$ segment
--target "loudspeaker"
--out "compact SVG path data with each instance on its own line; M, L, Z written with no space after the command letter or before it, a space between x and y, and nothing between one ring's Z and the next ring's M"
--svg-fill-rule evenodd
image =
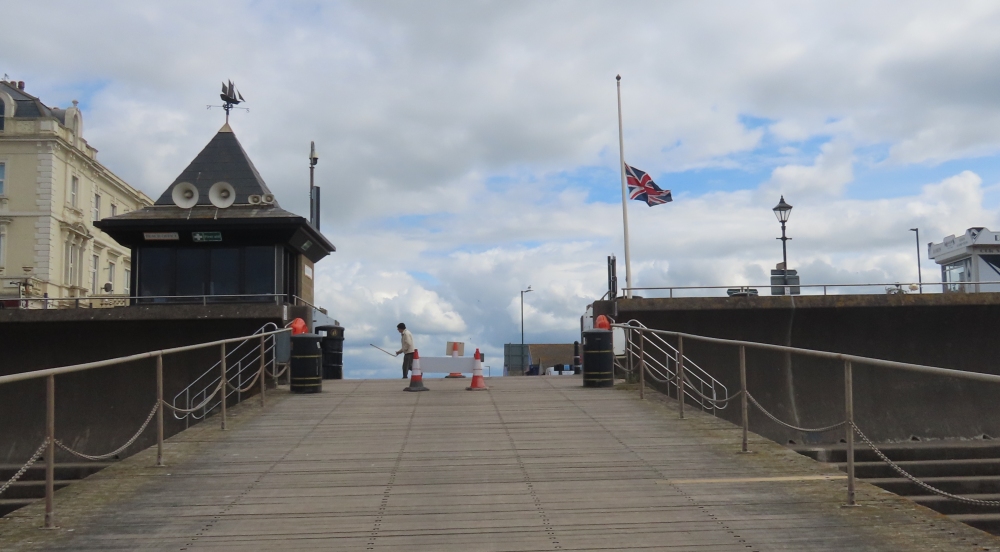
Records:
M227 182L220 181L212 185L209 191L209 199L213 205L219 208L227 208L235 202L236 196L234 188Z
M272 194L264 194L261 198L262 203L267 204L273 204L275 201L275 196Z
M172 194L172 200L177 206L185 209L189 209L196 205L199 199L199 194L198 190L193 184L186 182L182 182L173 187Z
M248 198L249 203L253 205L257 205L261 203L262 199L260 195L250 195Z

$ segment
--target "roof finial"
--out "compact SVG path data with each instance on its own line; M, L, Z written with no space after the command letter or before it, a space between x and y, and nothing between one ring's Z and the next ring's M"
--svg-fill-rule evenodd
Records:
M229 79L228 83L228 87L226 82L222 82L222 91L220 97L224 103L221 107L226 111L226 126L228 126L229 116L230 111L239 104L245 102L245 100L235 86L233 82ZM249 108L236 108L239 109L243 109L249 112ZM206 108L219 107L210 105Z

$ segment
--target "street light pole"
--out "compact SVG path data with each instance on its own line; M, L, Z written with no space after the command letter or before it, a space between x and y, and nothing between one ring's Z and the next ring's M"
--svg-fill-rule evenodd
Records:
M784 294L790 294L787 275L788 270L787 265L787 252L786 243L789 238L786 237L786 223L789 217L792 206L786 203L782 195L778 205L772 209L781 224L782 236L779 238L782 242L783 256L783 272Z
M524 337L524 327L523 304L523 297L525 293L533 291L529 285L526 290L521 290L520 293L521 322L521 347L520 351L522 374L523 374L525 370Z
M916 245L917 258L918 274L918 279L919 293L923 294L922 293L922 279L921 264L920 251L919 228L911 228L910 231L915 231Z

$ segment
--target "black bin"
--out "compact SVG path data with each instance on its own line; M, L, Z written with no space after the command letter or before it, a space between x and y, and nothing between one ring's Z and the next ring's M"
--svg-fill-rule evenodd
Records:
M321 338L322 362L322 379L331 379L338 380L343 379L343 359L344 327L337 325L318 326L315 330L327 333Z
M614 352L613 350L612 331L600 329L583 331L583 387L613 387L614 382L613 373Z
M291 335L290 384L290 391L294 393L318 393L322 391L320 334L308 334Z

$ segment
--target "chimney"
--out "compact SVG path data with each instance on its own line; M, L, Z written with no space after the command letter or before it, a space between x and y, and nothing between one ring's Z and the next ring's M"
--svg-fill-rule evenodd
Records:
M25 82L23 81L18 81L17 86L18 89L22 91L25 89Z

